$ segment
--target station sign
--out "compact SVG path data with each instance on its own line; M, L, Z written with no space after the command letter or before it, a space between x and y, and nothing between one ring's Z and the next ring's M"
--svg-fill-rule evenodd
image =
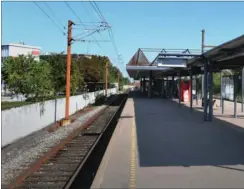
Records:
M158 67L186 67L187 59L183 58L177 58L179 57L175 58L167 57L164 58L163 56L162 58L158 58L156 61Z

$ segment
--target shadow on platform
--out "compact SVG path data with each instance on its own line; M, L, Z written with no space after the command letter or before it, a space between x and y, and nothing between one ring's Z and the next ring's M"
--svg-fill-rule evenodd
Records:
M237 126L223 121L216 118L213 122L203 122L203 113L195 110L192 113L188 107L181 105L181 107L175 102L160 98L156 98L148 99L144 94L134 91L136 92L130 92L129 97L134 99L135 117L136 123L137 141L139 156L139 164L141 167L166 166L216 166L229 169L234 169L240 171L244 171L244 169L229 168L230 165L244 165L244 129L239 127L239 131L232 128Z
M215 115L216 118L221 117L230 118L234 118L234 115L221 115L217 114L219 115ZM244 116L240 115L237 115L237 119L244 119Z

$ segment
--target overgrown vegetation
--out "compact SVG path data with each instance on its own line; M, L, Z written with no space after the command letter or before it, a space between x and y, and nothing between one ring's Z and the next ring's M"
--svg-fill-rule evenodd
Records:
M11 93L13 95L22 94L27 98L26 102L34 102L47 100L56 98L57 94L65 94L66 78L66 55L62 54L54 54L50 55L44 55L40 56L40 61L35 61L33 57L29 56L9 57L2 63L2 78L5 82L7 88ZM72 55L71 72L71 96L85 91L90 92L103 89L105 80L105 66L107 62L109 66L109 83L117 82L118 74L120 78L120 85L124 85L125 83L129 82L128 78L124 78L122 74L118 68L112 65L107 57L95 56L88 57L77 55ZM97 86L98 81L101 85ZM113 86L110 84L109 88Z
M10 108L18 107L31 104L34 102L17 101L13 102L1 102L1 110L12 109Z
M27 56L29 57L19 56L18 58L14 58L10 57L3 62L2 71L2 77L5 82L7 87L12 94L23 94L27 98L31 96L36 97L52 95L53 93L53 89L51 77L51 67L49 63L43 60L39 62L35 61L33 57Z
M103 94L99 94L101 95L96 96L95 101L96 102L92 105L97 106L104 104L106 98Z

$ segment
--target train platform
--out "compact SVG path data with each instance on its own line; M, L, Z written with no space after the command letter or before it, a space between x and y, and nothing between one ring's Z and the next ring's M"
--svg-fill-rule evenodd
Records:
M216 101L213 108L213 119L215 119L215 121L221 121L221 123L233 126L234 129L244 129L244 112L242 112L241 107L241 103L237 103L237 118L234 117L234 102L230 101L224 101L224 110L222 114L222 109L220 105L220 100L218 99L213 99ZM195 100L193 102L193 106L192 106L194 111L199 111L203 113L203 107L201 106L202 102L200 99L197 104ZM190 108L190 103L188 102L184 102L186 103L182 103L182 105L187 107ZM178 99L173 99L174 102L178 103Z
M96 175L91 188L244 188L244 129L237 124L226 121L217 117L211 122L204 122L202 111L190 111L188 106L182 105L179 109L179 105L174 101L160 98L148 98L139 92L134 91L130 93L113 135L111 139Z

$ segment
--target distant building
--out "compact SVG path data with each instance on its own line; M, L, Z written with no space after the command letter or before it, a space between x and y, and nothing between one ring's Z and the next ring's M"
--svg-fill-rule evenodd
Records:
M40 54L41 58L47 56L47 57L53 55L58 55L65 56L66 58L67 54L62 52L63 53L51 52L44 52L46 53L42 53L41 56ZM71 56L73 58L80 58L84 57L90 59L91 59L93 55L84 54L72 53Z
M6 45L2 45L1 48L2 56L1 54L2 62L5 58L10 57L18 57L20 55L31 55L36 59L34 60L39 61L40 57L40 47L26 45L23 43L13 43Z

